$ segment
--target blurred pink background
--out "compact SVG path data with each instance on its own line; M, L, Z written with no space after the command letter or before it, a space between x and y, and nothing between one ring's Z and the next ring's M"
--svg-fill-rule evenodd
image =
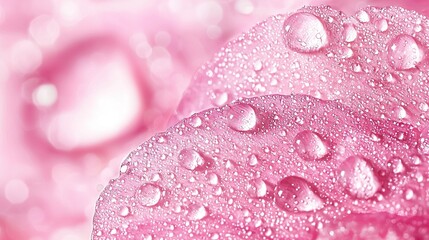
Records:
M308 0L294 1L274 0L270 1L256 0L129 0L125 1L105 0L0 0L0 239L63 240L90 238L95 204L99 194L110 179L118 175L120 163L132 149L156 132L164 130L194 72L230 39L268 16L292 11L306 5L328 4L350 14L367 5L386 6L390 1L316 1ZM424 0L418 1L401 0L394 4L427 14L429 8Z

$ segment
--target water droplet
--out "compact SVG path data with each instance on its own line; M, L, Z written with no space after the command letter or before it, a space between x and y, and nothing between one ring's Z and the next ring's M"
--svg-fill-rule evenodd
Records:
M208 178L209 184L214 186L218 184L219 182L219 176L217 174L213 173L209 173L208 176Z
M200 117L196 116L192 116L189 121L189 123L192 127L197 128L201 126L202 124L202 119Z
M189 219L194 221L201 220L207 216L208 215L208 211L206 207L200 204L194 204L189 207L188 216Z
M120 208L119 213L120 216L125 217L129 215L130 213L130 208L128 206L124 206Z
M370 17L366 11L362 10L360 10L356 15L357 18L360 22L365 23L369 22L370 21Z
M406 200L410 200L414 198L414 191L411 189L407 189L405 192L405 198Z
M254 180L250 180L246 187L246 189L250 197L254 198L258 198L266 196L268 190L267 187L266 183L261 179L252 179Z
M310 161L323 159L327 155L329 151L327 145L321 138L317 133L307 130L298 133L295 137L294 142L294 147L297 153L303 160Z
M395 174L401 173L405 172L405 167L402 160L399 158L394 157L389 161L388 165L392 170Z
M286 211L291 212L305 212L317 210L323 208L323 201L310 187L309 183L305 180L299 177L294 176L290 176L283 179L279 182L275 189L275 202L278 207Z
M260 71L262 69L263 65L262 61L261 60L257 60L253 63L253 67L255 71Z
M394 111L397 118L399 119L403 119L407 117L408 116L407 111L403 106L400 106L396 107Z
M379 31L384 32L388 29L388 23L386 19L380 19L382 20L378 20L376 23L376 26Z
M419 64L423 59L424 55L424 51L420 45L414 38L408 35L403 34L394 38L388 45L388 60L392 67L398 70L405 70L415 68L417 64Z
M255 128L257 121L256 113L255 112L253 108L249 105L241 103L232 106L229 110L229 126L233 129L237 131L249 131Z
M251 166L256 166L258 163L258 159L256 155L254 154L252 154L248 156L248 164Z
M348 158L343 162L339 168L340 172L340 182L345 188L351 196L361 199L367 199L373 197L381 187L379 180L375 174L372 167L368 161L361 157L357 156L353 156Z
M178 157L179 163L181 166L189 170L195 170L200 167L202 167L205 163L205 161L203 157L196 151L192 149L185 149L181 150Z
M138 190L136 196L137 201L144 206L150 207L155 205L160 201L161 197L161 192L160 188L156 185L152 184L148 183L150 184L143 184Z
M286 45L291 49L297 52L301 52L306 53L316 52L328 44L328 35L326 29L324 25L319 18L312 14L308 13L301 12L292 15L288 17L284 24L285 35L284 37Z
M352 25L346 25L344 29L345 39L346 42L352 42L356 40L357 36L357 32L354 26Z

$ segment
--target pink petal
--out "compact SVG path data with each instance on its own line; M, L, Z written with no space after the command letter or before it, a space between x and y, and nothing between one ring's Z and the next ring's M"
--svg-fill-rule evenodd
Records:
M264 238L283 239L287 238L313 239L318 235L323 238L332 231L342 237L341 227L356 224L360 227L347 229L347 234L365 234L366 222L360 222L357 214L382 213L382 215L372 215L379 221L389 218L398 236L404 233L415 234L418 230L394 226L394 219L405 219L417 215L420 220L406 225L427 226L428 196L425 190L426 184L422 179L427 177L427 163L416 163L419 133L417 129L407 124L369 118L333 101L326 101L303 95L273 95L240 100L226 106L201 112L183 120L166 132L158 134L142 145L123 162L120 177L111 181L99 198L94 220L93 239L156 239L161 238L184 239L259 239Z

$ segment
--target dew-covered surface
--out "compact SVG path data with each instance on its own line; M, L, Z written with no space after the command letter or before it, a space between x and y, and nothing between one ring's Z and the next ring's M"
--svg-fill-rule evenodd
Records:
M377 8L369 7L359 11L351 17L329 7L305 7L294 13L274 16L259 24L229 43L201 68L194 78L193 83L187 91L178 110L178 118L183 117L210 107L221 106L238 98L274 94L305 94L327 100L337 100L348 106L355 108L362 114L370 114L376 118L383 118L412 123L417 126L427 123L429 104L428 74L429 70L427 58L429 42L429 22L427 18L415 12L396 7Z
M333 239L429 239L429 220L428 163L420 153L419 130L409 124L385 120L375 120L334 101L326 101L303 95L271 95L240 100L219 108L209 109L185 119L163 133L159 133L130 154L122 164L119 177L111 181L98 199L92 239Z

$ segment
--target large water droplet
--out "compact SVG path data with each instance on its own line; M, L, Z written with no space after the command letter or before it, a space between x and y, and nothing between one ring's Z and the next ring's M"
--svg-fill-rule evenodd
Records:
M288 17L284 24L285 33L284 37L286 45L291 49L297 52L307 53L316 52L327 45L329 41L327 31L324 25L320 19L311 13L307 13L301 12L292 15Z
M343 162L339 168L340 172L340 182L350 195L356 198L363 199L367 199L372 197L380 190L381 185L379 180L375 174L373 169L369 162L363 158L358 156L353 156L348 158Z
M323 158L327 155L329 151L327 145L321 138L317 133L307 130L298 133L295 137L294 142L294 146L295 150L300 157L304 160L309 161L315 160L319 160Z
M417 64L419 64L423 59L424 55L424 51L420 45L414 38L408 35L403 34L394 38L388 45L388 61L395 69L400 70L405 70L415 68Z
M356 15L357 18L360 22L365 23L369 22L370 21L370 17L366 11L362 10L360 10Z
M261 179L254 179L250 181L249 182L246 187L246 189L250 197L254 198L258 198L266 196L268 189L266 183Z
M278 207L286 211L291 212L305 212L317 210L323 208L323 201L310 187L309 183L305 180L299 177L294 176L290 176L283 179L278 183L275 189L275 202Z
M189 207L188 216L189 219L192 220L196 221L197 220L201 220L207 216L208 215L208 211L206 207L201 204L194 204Z
M249 105L241 103L232 106L229 110L229 126L233 129L237 131L249 131L255 128L257 121L256 113L255 112L253 108Z
M189 170L195 170L200 167L202 167L205 163L205 161L203 157L196 151L192 149L185 149L181 150L178 157L179 163L181 166Z
M136 194L136 198L138 202L144 206L150 207L155 205L160 201L161 197L161 192L160 188L156 185L152 184L148 183L150 184L143 184L138 190Z

